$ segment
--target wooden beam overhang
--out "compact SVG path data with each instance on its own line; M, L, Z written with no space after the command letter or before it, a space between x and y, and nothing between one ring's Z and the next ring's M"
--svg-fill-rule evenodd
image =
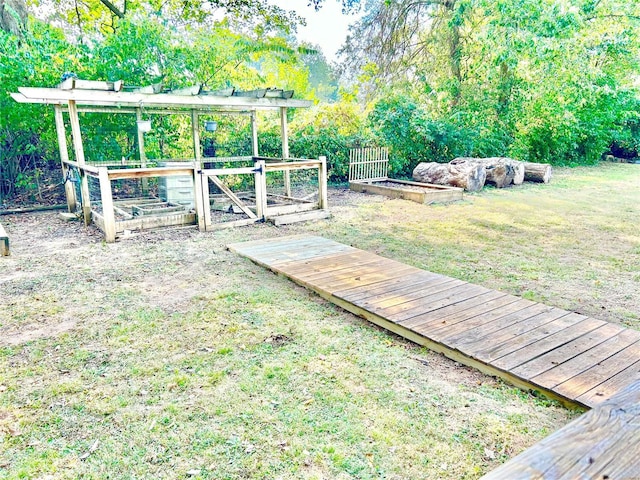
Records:
M125 108L136 108L142 106L146 108L183 108L188 110L199 109L213 110L224 109L231 111L236 110L264 110L284 108L306 108L311 106L312 102L307 100L263 97L259 98L236 96L225 97L221 96L203 95L150 94L116 91L82 90L83 89L64 90L57 88L19 87L19 93L11 93L12 98L19 103L32 103L65 105L70 101L74 101L78 107L95 106L103 106Z

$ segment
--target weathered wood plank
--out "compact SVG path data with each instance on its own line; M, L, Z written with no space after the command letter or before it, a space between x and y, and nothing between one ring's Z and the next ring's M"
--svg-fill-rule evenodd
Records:
M550 388L554 388L603 361L639 340L640 332L629 330L622 330L618 334L566 361L534 377L529 378L532 382Z
M411 182L412 189L404 187L407 184L391 179L384 179L385 185L377 184L373 181L365 181L351 182L348 187L354 191L362 193L368 193L380 195L396 199L402 199L422 204L443 203L462 200L463 196L463 189L455 187L447 187L433 188L429 186L432 184L421 184L417 182ZM420 186L421 191L416 190L416 186Z
M437 310L419 315L402 322L404 326L425 331L437 331L441 329L445 329L449 332L457 324L474 317L484 312L489 312L506 306L517 301L518 298L495 291L491 291L480 295L457 302Z
M287 272L294 274L310 272L316 272L331 271L336 269L347 268L353 264L367 262L374 262L376 259L366 252L355 250L357 251L341 251L336 253L332 253L302 261L298 261L287 266Z
M317 246L317 247L285 252L280 252L279 254L273 253L268 257L273 260L276 256L280 258L271 262L275 266L281 265L284 267L291 263L319 257L330 252L340 251L347 252L353 251L350 247L345 246L339 249L326 246Z
M442 292L427 296L415 301L411 301L400 305L381 310L385 317L393 321L399 322L418 315L444 307L463 300L477 296L488 291L483 287L476 286L465 283Z
M492 472L484 476L480 480L560 480L589 479L632 480L640 477L638 450L640 443L640 381L630 385L617 395L572 422Z
M552 308L539 304L525 301L512 304L508 310L516 310L508 314L503 315L499 312L488 322L477 323L473 328L459 329L452 329L451 333L443 338L446 342L459 348L467 344L472 344L481 338L485 338L490 334L501 330L511 325L535 316L550 310Z
M354 302L403 288L409 285L421 283L427 283L433 281L439 281L450 278L449 277L420 270L414 274L408 274L402 278L397 278L390 281L375 288L356 288L333 292L335 295L339 296L345 300Z
M294 261L282 255L287 253L291 254L302 251L311 254L305 258L321 257L330 253L345 252L355 250L345 246L341 248L336 247L322 243L317 243L312 239L302 238L297 240L287 247L275 245L258 245L246 251L248 255L254 258L258 257L264 261L270 263L290 264ZM229 246L230 249L234 246Z
M606 324L583 335L551 351L517 367L512 370L517 375L528 380L539 375L575 357L599 344L604 342L610 338L614 337L622 331L622 327L612 324Z
M577 398L577 401L586 405L594 405L610 398L627 385L635 382L640 381L640 359L619 373L606 380Z
M521 365L562 346L606 324L606 322L586 317L584 317L581 321L556 333L547 336L494 360L495 365L506 370L511 370Z
M326 268L319 267L316 271L306 270L299 270L295 272L287 270L289 274L294 275L299 278L309 281L315 280L320 282L325 279L336 280L340 280L353 277L355 268L358 272L356 275L376 273L383 269L387 271L399 268L408 269L406 265L391 261L386 261L382 260L378 257L368 256L352 262L348 264L336 265Z
M595 365L583 372L556 386L555 389L567 396L576 398L602 383L604 379L609 379L627 368L629 365L634 363L640 356L640 340L625 348L603 361L596 363Z
M122 233L126 230L145 230L157 228L176 226L196 225L197 221L195 213L184 213L182 214L155 216L148 216L134 217L133 219L116 221L116 233ZM92 215L96 215L94 211Z
M5 229L1 223L0 225L0 256L6 256L10 255L10 241L7 233Z
M267 214L267 220L277 226L283 225L289 223L297 223L295 222L289 222L286 220L306 221L306 220L326 218L330 215L324 210L322 214L310 213L313 212L319 212L317 204L313 203L299 203L297 204L275 206L268 206L266 210ZM294 218L293 214L299 215Z
M492 361L504 354L512 351L528 341L558 332L580 320L573 317L564 310L554 308L551 310L511 325L487 337L478 340L475 344L467 345L467 349L477 344L478 349L474 351L474 356L485 361Z
M287 244L280 243L273 239L256 242L256 243L247 247L243 247L243 251L245 255L253 257L254 256L265 255L300 248L315 248L321 246L333 245L315 239L306 235L300 235ZM229 249L233 250L237 244L233 244L228 246Z
M385 280L405 275L408 272L412 271L411 268L406 266L384 271L372 271L369 273L357 273L337 278L325 278L318 280L314 280L307 282L302 278L293 275L291 278L308 283L312 283L323 289L327 289L327 291L331 291L344 289L350 287L373 285Z
M385 308L421 298L428 294L435 293L451 288L455 286L465 284L465 282L448 278L438 278L412 284L403 288L394 290L370 297L365 298L354 303L364 308Z

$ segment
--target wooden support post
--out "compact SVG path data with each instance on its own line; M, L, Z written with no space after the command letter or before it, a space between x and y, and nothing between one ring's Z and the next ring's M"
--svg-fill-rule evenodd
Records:
M211 209L209 197L209 178L205 175L200 175L202 191L202 196L205 202L204 209L204 225L205 231L211 230L212 226Z
M253 156L255 157L259 156L258 132L257 121L257 113L254 109L251 113L251 118L252 140L252 146Z
M147 164L147 159L145 149L144 138L144 134L141 130L137 129L137 137L139 153L139 159L141 168L145 168ZM136 108L136 118L137 122L142 120L142 113L140 108Z
M68 100L68 108L72 134L73 143L74 147L75 159L79 167L81 183L82 204L84 223L88 226L91 222L91 209L87 175L83 169L85 163L85 159L77 107L75 100Z
M9 238L3 226L0 223L0 256L9 256L10 254L10 243Z
M191 110L192 126L192 131L194 154L194 158L197 163L198 168L202 168L201 157L202 159L201 152L200 138L199 123L199 113L195 110Z
M194 199L195 203L199 231L206 231L211 223L211 216L209 200L208 178L199 171L194 161L193 179L194 183Z
M265 160L259 160L254 165L256 171L254 175L255 184L256 206L256 214L259 219L266 220L267 199L266 186L266 179Z
M280 107L281 125L282 149L282 154L283 160L289 159L288 125L287 120L287 107ZM284 172L284 176L285 196L291 196L291 188L290 171L286 170Z
M147 159L145 150L144 137L144 133L138 128L136 128L139 153L140 168L146 168L147 164ZM148 191L148 179L145 178L141 180L142 186L142 191L146 194ZM142 120L142 113L141 108L136 108L136 120L138 121Z
M328 180L327 173L326 156L320 156L319 158L321 165L318 170L319 194L319 208L324 210L328 210L328 188L327 184Z
M76 197L74 185L68 178L69 166L64 163L69 161L68 147L62 109L60 105L54 105L56 130L61 162L61 166L64 185L68 208L68 211L72 213L76 211Z
M109 178L107 167L99 167L99 180L102 205L102 214L104 222L104 227L105 241L108 243L114 243L116 239L116 225L114 207L112 193L111 182Z

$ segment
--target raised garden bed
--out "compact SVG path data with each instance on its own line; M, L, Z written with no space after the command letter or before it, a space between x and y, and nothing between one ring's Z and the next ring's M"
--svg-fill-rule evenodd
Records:
M463 188L400 180L368 180L354 181L350 182L350 189L357 192L377 194L393 198L398 198L412 201L423 204L442 203L462 200L463 196Z

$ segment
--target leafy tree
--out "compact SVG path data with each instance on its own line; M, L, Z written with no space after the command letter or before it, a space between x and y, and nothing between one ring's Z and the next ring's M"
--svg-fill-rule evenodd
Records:
M228 19L205 26L195 25L187 29L164 22L160 17L137 14L121 20L115 32L97 36L89 43L70 42L61 30L33 20L22 36L0 31L0 80L7 92L17 91L19 85L52 86L58 83L63 72L74 72L81 78L93 79L124 80L127 85L146 85L160 82L169 88L201 83L213 88L233 86L243 90L270 85L295 89L298 95L306 96L312 94L308 81L308 71L301 58L311 58L315 51L305 46L298 46L286 37L274 35L259 38L234 31ZM15 192L15 187L36 188L34 179L40 169L57 165L58 153L51 107L17 104L6 94L0 97L1 114L0 129L2 194L7 195ZM81 123L86 142L85 152L89 160L118 160L122 157L137 157L135 124L130 116L84 114ZM148 136L147 154L149 158L173 156L179 157L191 154L190 134L185 134L189 121L182 115L157 118L153 133ZM242 133L247 127L246 122L231 123L225 126L229 136Z
M246 31L249 27L259 34L277 31L292 31L303 20L293 12L289 12L271 4L266 0L111 0L86 0L79 2L72 0L34 0L34 14L46 15L43 12L55 12L53 19L42 17L41 20L49 21L55 19L72 28L80 40L89 41L97 31L107 34L113 33L118 29L121 22L126 19L134 19L141 15L151 15L160 18L168 25L184 27L197 24L208 25L215 24L216 18L224 17L235 22L236 26Z
M0 96L0 173L0 198L12 194L17 186L36 189L38 173L58 157L53 118L51 108L39 105L19 105L6 93ZM28 83L39 85L52 85L59 82L61 72L73 70L82 73L87 52L84 47L68 43L61 31L39 22L31 22L28 29L22 37L0 30L0 82L5 92L15 92L18 87Z
M367 4L365 16L354 27L343 53L347 58L345 69L357 75L362 90L371 99L402 90L427 112L429 120L458 129L460 135L473 135L465 144L472 154L489 155L511 154L524 159L570 164L596 162L627 117L629 99L634 97L636 88L631 81L637 68L640 46L636 32L640 9L638 3L615 0L574 0L562 2L551 0L437 0L388 2L377 0ZM416 123L416 119L397 119L399 128Z

